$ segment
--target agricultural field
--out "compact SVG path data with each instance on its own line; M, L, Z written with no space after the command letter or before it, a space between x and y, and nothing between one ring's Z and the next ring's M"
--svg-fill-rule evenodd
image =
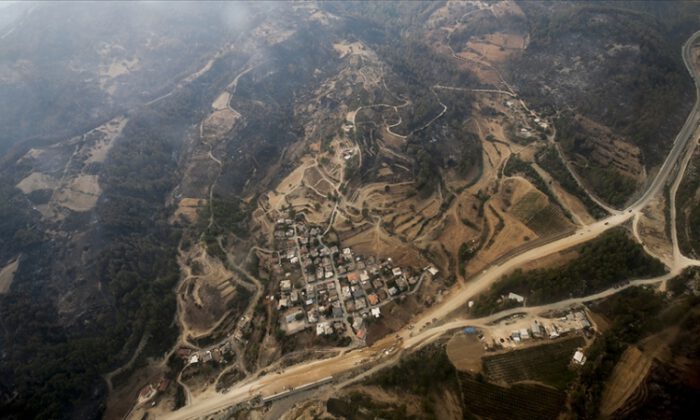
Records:
M464 411L483 418L534 419L556 419L564 405L566 397L564 392L537 384L517 384L508 388L484 382L467 375L460 375L460 383L464 400Z
M495 383L510 384L522 381L531 380L541 382L559 389L564 389L569 381L573 378L574 374L568 367L575 350L585 344L583 337L577 336L556 341L552 343L526 348L492 356L482 358L483 370L488 380Z

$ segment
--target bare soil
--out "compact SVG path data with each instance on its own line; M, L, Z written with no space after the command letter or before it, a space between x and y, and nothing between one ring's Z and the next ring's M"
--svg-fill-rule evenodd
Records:
M8 292L13 281L15 273L19 266L20 260L18 256L10 262L1 269L0 270L0 295Z
M479 341L475 335L469 335L461 333L456 333L448 342L446 347L447 355L457 370L474 373L481 372L482 367L481 358L484 353L483 344Z

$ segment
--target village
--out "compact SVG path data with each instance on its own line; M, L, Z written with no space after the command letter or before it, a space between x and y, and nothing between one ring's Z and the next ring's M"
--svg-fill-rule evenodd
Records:
M425 267L422 273L411 268L395 266L390 258L385 260L358 255L349 247L341 249L337 244L324 244L324 233L320 227L308 225L302 220L285 217L277 220L274 234L276 254L269 262L271 271L278 288L272 299L276 299L276 307L280 312L280 327L288 336L308 328L315 328L316 335L327 335L352 331L354 338L363 341L366 334L366 319L381 317L381 307L399 297L412 293L419 288L425 276L437 276L438 270L432 266Z

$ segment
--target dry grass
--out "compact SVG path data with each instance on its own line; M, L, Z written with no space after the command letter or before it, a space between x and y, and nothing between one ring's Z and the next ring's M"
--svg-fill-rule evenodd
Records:
M202 133L204 137L208 139L217 140L230 131L240 117L239 113L226 108L212 112L203 122Z
M192 223L196 222L198 215L198 210L207 204L207 200L194 198L182 198L178 204L178 208L176 210L174 214L174 218L177 219L183 216L188 222Z
M225 91L220 94L212 104L212 108L215 110L223 110L228 108L229 100L230 102L231 94L227 91Z
M661 259L665 263L670 265L673 261L673 251L671 242L666 233L665 217L664 209L666 205L666 201L663 194L657 194L643 210L639 220L638 231L643 244L647 248L649 252Z
M19 266L20 261L19 257L17 257L6 265L0 270L0 295L8 292L12 283L14 279L14 275L17 270Z
M631 396L647 375L652 363L652 359L648 357L637 348L631 345L623 354L619 362L615 367L611 376L606 384L601 403L600 413L604 417L608 417L624 404L625 401Z
M92 209L95 205L102 191L99 184L97 175L80 174L68 182L67 185L56 191L53 198L56 204L74 211L80 212Z
M101 140L96 141L94 145L84 152L87 154L86 164L97 162L104 162L113 145L115 139L121 132L129 120L122 116L123 117L118 117L99 127L95 131L102 133Z
M16 186L19 190L20 189L23 193L28 194L34 191L46 189L55 189L59 184L57 180L50 176L40 172L32 172L32 173L20 181Z

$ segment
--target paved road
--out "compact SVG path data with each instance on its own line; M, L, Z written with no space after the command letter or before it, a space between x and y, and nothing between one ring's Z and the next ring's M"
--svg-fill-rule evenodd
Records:
M644 194L625 210L579 229L570 235L515 256L508 260L487 269L467 284L455 289L437 306L423 313L415 320L413 329L405 328L395 335L386 337L369 347L351 351L329 359L307 362L289 367L279 372L247 379L224 395L209 391L197 397L193 404L164 416L169 419L188 419L204 416L250 399L257 395L272 395L287 389L310 383L328 376L349 373L372 361L388 365L398 360L400 352L386 354L393 349L405 350L418 347L433 341L447 331L471 323L485 322L492 318L506 316L512 312L544 311L611 295L623 289L609 289L593 296L568 300L535 308L520 308L499 313L485 319L457 320L443 325L430 327L434 319L441 319L459 309L472 297L486 290L503 275L529 261L587 242L615 226L622 225L640 212L668 181L674 167L686 153L693 152L688 147L700 120L700 104L697 100L685 124L679 133L666 160ZM700 265L697 261L678 259L671 267L670 273L658 278L632 281L629 286L663 281L677 274L687 265ZM683 57L687 67L694 79L696 88L700 89L700 79L689 61L689 45L700 36L699 32L692 36L683 48ZM682 171L677 171L676 176L682 176Z

